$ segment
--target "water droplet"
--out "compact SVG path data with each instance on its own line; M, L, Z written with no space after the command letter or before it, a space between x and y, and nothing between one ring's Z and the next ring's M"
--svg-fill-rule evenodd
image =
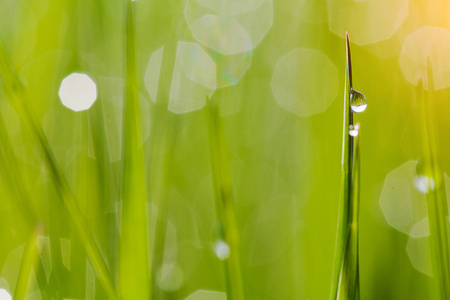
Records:
M12 298L10 294L4 289L0 289L0 300L12 300Z
M215 243L214 247L214 251L219 259L221 260L225 260L229 257L230 253L230 248L228 244L224 241L223 240L219 240Z
M355 124L357 125L350 125L349 128L349 134L354 137L358 136L359 132L359 124Z
M426 173L424 169L423 161L419 161L417 164L416 169L416 174L417 174L414 180L414 185L417 190L423 194L427 194L431 191L435 189L435 182L433 178L426 175L425 176Z
M367 101L365 96L361 93L357 91L352 89L350 93L350 102L351 108L353 112L358 113L365 111L365 110L367 107Z
M422 175L418 175L414 181L414 185L418 191L419 191L424 194L426 194L431 191L434 190L435 186L435 183L433 178Z

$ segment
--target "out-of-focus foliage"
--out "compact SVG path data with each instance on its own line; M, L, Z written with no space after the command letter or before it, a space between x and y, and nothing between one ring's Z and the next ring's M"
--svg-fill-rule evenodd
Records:
M144 194L149 263L154 299L225 299L226 286L223 261L227 250L218 233L205 108L208 95L218 103L224 126L240 244L241 271L247 299L327 299L330 293L338 213L345 58L344 32L348 30L352 42L353 85L368 97L368 109L354 118L361 124L360 278L362 299L433 299L425 208L414 184L416 161L421 159L419 109L414 96L417 81L427 82L426 62L431 60L436 90L433 100L443 171L450 175L450 121L450 63L449 54L450 6L446 1L268 0L134 0L137 74L136 121L125 122L126 65L126 0L0 0L0 40L13 71L24 87L20 90L0 62L0 293L22 294L29 299L108 299L108 284L119 291L119 261L123 222L133 218L124 216L123 178L137 178L146 188L126 195ZM100 272L72 211L62 199L58 185L44 155L50 150L57 164L59 175L67 180L84 222L109 272L110 281ZM96 98L87 109L75 112L60 99L61 82L73 73L85 74L96 84ZM125 123L139 134L136 153L143 153L144 166L132 177L123 166ZM34 119L49 143L41 144L25 119ZM22 113L15 103L20 98L30 115Z

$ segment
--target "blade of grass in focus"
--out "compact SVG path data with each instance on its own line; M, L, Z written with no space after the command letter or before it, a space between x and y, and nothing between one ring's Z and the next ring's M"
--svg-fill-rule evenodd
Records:
M349 129L354 129L353 122L353 114L351 106L351 94L353 90L351 62L350 44L348 34L346 34L346 66L344 96L343 135L343 142L341 168L342 175L341 184L341 195L338 220L338 227L332 283L331 300L340 299L359 299L358 233L358 215L359 193L359 156L358 133L354 136L349 134Z
M218 257L224 260L227 294L228 299L235 300L245 299L239 252L239 233L236 224L236 220L233 195L225 134L221 117L218 106L213 99L207 99L206 115L209 138L209 145L216 209L219 225L219 239L223 239L229 250L227 257Z
M358 132L356 136L351 138L354 144L352 162L352 167L351 190L349 191L350 201L348 209L348 229L345 253L342 262L342 264L338 286L337 299L360 299L359 288L359 208L360 175L359 131ZM359 124L356 125L358 131L359 129Z
M434 90L434 82L431 61L428 57L427 65L428 93L424 89L422 80L418 84L417 91L417 95L419 99L419 107L421 114L423 156L422 161L421 170L418 170L418 180L422 181L426 188L425 192L426 196L429 226L430 230L430 242L432 273L438 287L437 291L440 299L450 299L450 270L448 228L448 211L443 172L438 160L439 154L434 123L434 115L432 105Z
M149 271L149 258L147 239L147 232L146 207L147 199L145 165L140 131L141 129L138 94L134 30L134 1L128 0L127 7L126 42L126 90L124 110L124 116L123 143L124 147L123 156L122 193L122 233L120 241L119 266L119 281L121 298L133 300L138 299L150 299L151 291L151 283Z
M87 253L90 258L104 288L110 299L117 299L116 293L111 275L100 251L86 223L78 206L74 195L66 179L60 169L57 163L48 141L40 125L28 109L25 102L25 90L20 80L16 74L8 58L5 48L0 44L0 73L4 83L4 92L6 97L15 108L20 119L32 132L36 139L38 145L42 152L45 164L52 177L56 190L63 201L76 226Z

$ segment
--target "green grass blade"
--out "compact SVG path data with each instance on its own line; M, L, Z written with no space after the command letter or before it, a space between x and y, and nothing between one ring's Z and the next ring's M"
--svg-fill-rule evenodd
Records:
M218 234L223 236L224 241L230 249L229 257L224 262L226 271L227 289L227 295L228 299L235 300L245 299L239 254L239 233L236 225L236 221L234 203L228 159L226 140L223 125L217 104L211 99L207 99L206 115L209 138L209 146L214 188L216 208L219 223L222 232Z
M30 112L25 104L25 92L21 82L14 71L9 60L4 47L0 46L0 72L4 82L10 83L5 86L4 90L6 97L17 110L20 120L32 131L43 154L44 162L52 177L56 190L63 201L74 222L89 257L106 292L111 299L117 299L113 281L102 255L83 217L73 193L67 181L59 168L48 141L41 127Z
M42 225L37 225L35 230L31 235L25 247L24 254L23 254L16 286L14 294L14 300L21 300L25 299L27 290L29 277L32 267L36 267L39 259L36 242L38 235L43 235L43 229Z
M422 124L423 154L421 174L417 174L426 182L428 189L426 194L428 217L430 232L431 263L433 276L438 287L437 289L440 299L450 299L450 265L448 229L448 208L444 182L444 175L439 162L439 153L434 122L434 115L432 105L434 91L433 74L431 67L431 62L429 58L427 63L428 75L428 93L424 90L422 82L419 81L417 94L419 98L420 110L422 114L421 118Z
M10 175L6 178L11 180L11 184L6 184L7 188L11 191L11 195L18 197L18 206L21 212L22 219L25 225L28 227L31 235L34 226L37 220L30 197L26 189L26 184L24 180L23 174L17 162L10 139L9 135L8 135L5 123L2 117L0 115L0 152L5 171Z
M359 133L356 137L352 137L354 144L351 186L349 193L350 197L350 202L348 214L349 216L349 227L346 247L341 270L337 295L337 299L359 299L359 217L359 202L360 180L360 166Z
M342 148L341 171L341 185L340 183L341 190L339 206L336 246L332 278L332 283L330 300L334 300L337 299L337 294L338 290L340 273L342 266L342 260L344 255L344 251L346 243L346 238L348 230L348 209L349 187L350 169L349 171L350 159L350 137L348 133L350 122L350 116L352 113L350 109L350 70L349 72L350 61L349 45L347 41L346 46L346 62L345 79L344 96L343 119L343 135Z
M346 33L346 61L343 116L343 136L342 149L341 172L341 188L335 256L332 277L332 288L330 296L330 300L343 299L359 299L359 293L358 245L358 222L359 184L359 145L355 146L355 141L357 144L358 138L349 135L350 126L353 126L353 114L350 104L350 95L352 88L352 76L350 46L348 35Z
M146 207L147 200L145 168L140 129L141 126L137 88L137 79L134 32L134 2L129 0L127 5L126 56L126 86L123 139L124 149L124 158L122 185L122 233L120 241L119 274L120 291L122 299L149 299L151 294L151 285L148 258Z

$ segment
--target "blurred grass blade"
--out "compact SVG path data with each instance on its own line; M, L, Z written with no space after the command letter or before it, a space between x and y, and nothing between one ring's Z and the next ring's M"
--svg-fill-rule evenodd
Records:
M140 131L141 127L137 86L137 79L134 32L134 9L135 2L128 0L127 7L126 46L126 90L124 110L124 127L123 131L124 137L122 192L122 232L120 243L119 279L121 298L133 300L138 299L150 299L151 291L151 283L149 271L149 258L147 239L147 231L146 208L147 199L145 165Z
M342 299L359 299L359 281L358 258L358 220L359 182L359 161L355 162L359 157L354 145L355 139L358 139L358 134L354 137L349 135L349 129L353 127L353 114L350 103L350 95L353 88L352 77L350 45L348 35L346 32L346 64L344 98L342 156L341 167L341 191L338 220L338 226L334 265L332 276L332 281L331 300Z
M207 99L206 115L209 138L209 146L215 199L217 215L221 231L219 235L228 246L230 251L228 257L224 259L226 273L227 287L227 298L233 300L245 299L239 254L239 233L236 224L236 220L230 172L229 168L227 148L225 134L219 110L217 105L213 99Z
M38 224L33 232L30 236L25 248L21 263L18 277L14 294L14 300L23 300L26 296L29 278L32 267L39 265L37 263L39 258L38 253L36 242L38 236L43 234L43 225Z
M28 108L25 104L25 92L21 82L14 71L3 46L4 45L0 45L0 73L5 83L4 90L6 97L17 110L20 120L32 131L43 154L44 162L52 177L56 190L63 201L74 222L86 250L96 270L102 284L106 292L111 299L117 298L112 278L101 253L81 213L74 195L69 186L68 182L59 168L56 161L47 139L39 123L35 120L34 115L29 112Z
M418 82L417 94L419 98L420 112L421 112L423 149L422 168L418 173L420 180L424 180L427 187L426 194L428 217L430 232L431 263L433 276L438 287L438 292L440 299L450 299L450 269L448 229L448 207L444 181L444 175L438 160L439 154L434 123L434 115L432 105L434 90L433 73L430 59L428 58L427 65L428 93L425 92L422 81Z
M152 264L156 270L163 268L164 253L166 244L167 222L163 217L166 213L169 188L168 183L169 176L171 175L171 159L173 155L175 140L179 131L178 122L179 124L179 116L171 113L167 113L167 107L161 105L156 109L163 117L156 131L153 146L153 158L150 164L152 166L151 177L151 189L150 193L153 205L155 206L157 213L154 219L147 223L153 224L154 238L153 245L150 244ZM167 291L155 288L153 292L154 299L164 298Z
M30 233L32 235L34 226L37 220L31 201L30 195L28 193L22 171L21 170L17 162L10 139L6 127L5 122L0 114L0 147L1 161L5 170L9 176L6 176L7 181L11 180L11 183L6 185L11 194L18 198L18 208L20 209L23 222L28 228Z

